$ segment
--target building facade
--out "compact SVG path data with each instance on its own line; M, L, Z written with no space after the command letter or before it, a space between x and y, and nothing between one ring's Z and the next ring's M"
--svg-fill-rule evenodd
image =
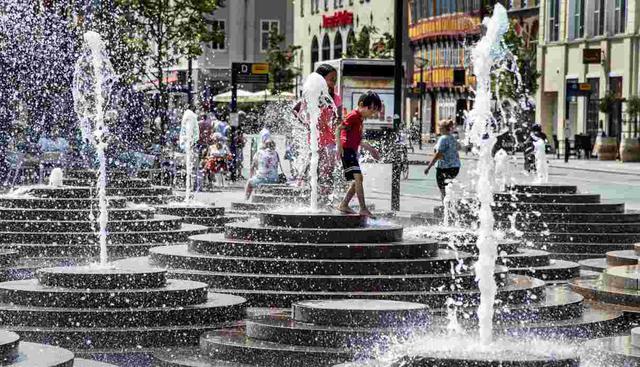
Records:
M469 47L478 40L481 32L482 0L409 0L409 37L414 57L413 78L413 85L419 87L423 84L422 134L436 133L436 121L453 118L458 124L462 124L465 111L471 108L470 91L475 84L475 79L470 68Z
M540 0L540 23L544 28L539 34L537 62L542 74L537 95L536 121L540 121L546 132L557 136L561 142L566 136L572 139L577 134L595 136L602 129L608 136L617 137L635 135L626 117L624 99L638 94L639 63L638 14L635 1L617 0ZM601 102L609 98L608 108L601 108Z
M357 33L364 25L377 27L378 35L371 38L372 43L377 41L385 32L394 34L394 0L296 0L294 26L295 31L294 44L301 47L298 63L303 77L311 73L316 62L321 61L341 58L355 38Z
M217 8L213 14L207 16L212 27L224 32L224 40L203 45L203 53L197 59L192 61L192 70L193 89L199 102L203 102L215 95L230 89L231 77L231 63L236 62L264 62L267 56L269 31L274 28L287 37L283 48L293 43L293 2L289 0L227 0L224 7ZM178 85L186 85L186 77L188 69L187 59L182 61L169 71L168 79ZM253 91L266 89L267 85L248 84L239 86L239 88Z

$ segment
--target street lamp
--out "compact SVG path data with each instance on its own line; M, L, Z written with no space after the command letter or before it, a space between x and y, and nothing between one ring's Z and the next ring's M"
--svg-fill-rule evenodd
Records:
M423 79L424 71L424 66L427 64L428 60L420 56L416 56L414 60L414 64L420 69L420 74L418 86L419 90L419 121L420 119L419 128L419 132L418 136L419 140L418 139L419 150L422 150L422 142L423 120L423 105L424 83Z

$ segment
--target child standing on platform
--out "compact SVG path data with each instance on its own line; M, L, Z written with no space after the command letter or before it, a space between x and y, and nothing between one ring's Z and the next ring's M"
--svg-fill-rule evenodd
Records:
M378 151L367 143L362 141L364 119L371 118L380 111L382 107L382 103L379 96L375 92L369 91L360 96L356 109L347 115L344 120L336 130L337 154L338 158L342 160L344 174L347 181L352 181L352 182L344 198L337 208L341 212L347 214L356 214L349 206L351 199L355 196L357 196L360 208L360 214L365 216L372 217L372 213L368 209L366 205L363 184L363 178L359 163L358 156L359 148L361 147L369 151L375 160L379 159L379 155Z

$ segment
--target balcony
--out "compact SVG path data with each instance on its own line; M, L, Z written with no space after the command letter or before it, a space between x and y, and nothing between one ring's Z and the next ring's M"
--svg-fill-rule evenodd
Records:
M468 14L453 14L434 18L422 20L414 24L409 24L409 37L411 41L416 41L424 39L442 37L442 36L457 37L464 36L468 34L480 34L481 17Z

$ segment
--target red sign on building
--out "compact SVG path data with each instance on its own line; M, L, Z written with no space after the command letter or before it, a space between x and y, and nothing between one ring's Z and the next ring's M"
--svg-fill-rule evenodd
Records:
M322 28L332 28L349 25L353 24L353 13L346 11L340 11L330 16L323 15L322 24Z

